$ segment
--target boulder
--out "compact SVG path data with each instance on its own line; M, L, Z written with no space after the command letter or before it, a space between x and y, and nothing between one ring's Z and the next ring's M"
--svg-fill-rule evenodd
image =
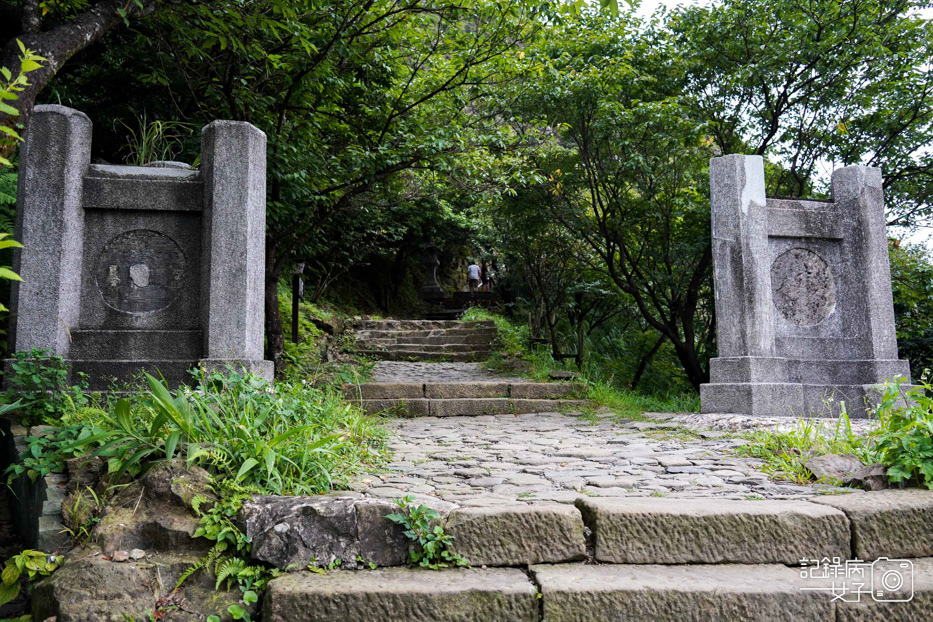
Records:
M381 566L405 565L410 559L411 541L404 534L404 528L388 520L385 516L399 511L398 506L390 501L336 494L331 496L299 497L260 495L245 503L238 514L237 524L252 542L252 559L271 564L283 570L302 571L310 564L325 568L340 559L340 568L351 569L370 564ZM416 503L424 503L439 511L442 519L455 506L435 499L418 499Z
M868 491L876 491L883 490L889 487L889 483L887 473L887 467L881 464L872 464L874 465L865 466L846 477L843 481L845 486L856 487Z
M200 559L200 555L162 553L140 560L118 563L102 555L97 547L83 547L72 552L56 572L36 585L32 593L32 615L35 620L54 618L58 622L125 622L128 616L138 620L149 619L146 612L155 612L160 604L166 605L162 621L202 621L209 615L218 615L223 620L231 620L226 607L239 601L239 588L214 590L215 576L203 569L190 576L178 591L173 590L181 574Z
M107 465L100 457L88 457L84 456L66 460L66 465L68 476L68 480L66 485L66 489L69 493L73 493L79 489L92 488L96 487L102 476L107 473Z
M130 550L136 548L145 550L183 552L206 552L212 545L211 540L192 538L199 521L192 508L192 500L199 495L211 500L215 498L209 487L209 473L198 467L186 469L182 460L175 460L170 463L157 463L143 476L122 489L108 503L91 537L108 555L118 550Z
M255 560L264 561L284 570L303 570L310 565L327 566L339 559L347 567L355 567L361 550L357 534L357 523L355 507L356 500L351 498L311 497L297 497L261 495L244 504L238 514L237 524L252 542L251 556Z
M850 454L828 454L818 456L811 458L805 463L805 467L812 473L817 480L831 480L841 482L851 474L863 468L862 462L856 457Z

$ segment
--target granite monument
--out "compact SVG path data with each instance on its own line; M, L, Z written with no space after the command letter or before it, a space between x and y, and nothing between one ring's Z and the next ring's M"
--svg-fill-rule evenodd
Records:
M11 347L14 351L51 350L68 360L73 372L88 373L92 389L108 389L112 377L125 381L142 370L161 374L173 386L189 380L188 370L197 365L222 369L231 364L271 379L273 363L263 360L263 284L264 276L266 135L248 123L215 120L202 131L202 162L199 170L175 162L143 167L91 164L91 121L83 113L59 105L36 106L21 157L16 237L25 247L14 255L14 267L24 281L13 285Z
M910 378L909 362L898 359L880 169L852 165L836 170L832 176L832 201L766 198L763 159L759 156L728 155L711 160L712 243L719 357L710 361L710 383L700 387L703 413L740 413L759 416L832 416L844 401L850 416L866 416L867 408L878 394L871 387L898 376Z

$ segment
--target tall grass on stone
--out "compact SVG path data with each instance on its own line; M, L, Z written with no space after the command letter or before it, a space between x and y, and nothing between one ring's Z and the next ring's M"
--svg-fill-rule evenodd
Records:
M94 454L108 460L109 470L117 480L122 473L136 474L155 461L183 458L188 465L200 465L213 474L271 494L315 494L329 489L360 470L376 466L383 460L386 432L377 418L367 416L332 392L319 390L303 384L281 383L274 385L252 375L200 373L195 390L184 387L172 394L164 383L147 374L150 395L135 406L128 400L119 400L109 415L97 423L92 433L74 444L92 449Z
M877 454L870 436L855 433L843 403L842 412L836 421L821 419L799 419L795 426L787 430L764 430L751 433L747 437L749 443L737 449L737 454L762 459L764 463L762 469L765 473L802 484L806 484L813 480L813 475L805 465L811 457L829 454L851 454L867 465L876 461Z

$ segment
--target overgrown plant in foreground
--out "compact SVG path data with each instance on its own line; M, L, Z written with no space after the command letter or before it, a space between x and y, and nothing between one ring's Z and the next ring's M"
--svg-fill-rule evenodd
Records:
M160 381L148 375L149 392L132 400L119 400L109 412L93 410L87 417L75 417L71 425L54 430L48 437L29 439L30 447L23 464L11 466L10 475L29 474L32 478L52 472L60 472L67 457L89 454L106 459L111 482L125 473L134 477L154 462L180 457L189 465L201 465L212 474L272 494L314 494L328 490L360 471L383 463L388 432L377 417L368 416L346 402L336 391L316 389L302 383L271 384L255 376L200 372L194 389L183 387L173 393Z
M31 426L42 424L58 425L66 415L75 413L89 406L88 385L85 374L79 374L77 383L71 386L67 385L69 369L63 358L50 350L32 349L34 350L13 353L13 361L9 363L4 380L4 391L0 396L0 400L7 404L19 403L16 413L22 425Z
M933 397L933 387L925 380L918 385L904 392L902 385L905 379L899 378L884 385L881 400L876 410L879 426L872 434L878 461L886 466L889 480L896 483L914 483L933 490Z
M50 555L40 551L30 550L25 550L6 561L2 573L2 582L0 582L0 607L17 597L21 589L22 579L25 578L28 586L41 578L49 575L57 569L63 560L60 556Z
M313 494L330 489L334 482L381 461L385 434L377 419L364 415L337 395L300 384L283 383L273 385L258 377L233 373L213 373L201 372L195 391L184 387L173 395L163 382L147 375L150 391L148 399L135 409L128 400L120 400L100 430L75 444L86 446L101 445L94 453L109 460L111 473L135 472L153 461L183 457L188 465L200 465L214 475L273 494Z
M406 496L401 499L395 499L395 503L399 506L401 512L385 515L389 520L405 527L404 535L418 544L410 553L412 563L425 568L436 569L459 566L469 566L469 562L460 555L449 550L453 537L446 533L438 522L440 517L438 512L425 505L414 506L414 496Z

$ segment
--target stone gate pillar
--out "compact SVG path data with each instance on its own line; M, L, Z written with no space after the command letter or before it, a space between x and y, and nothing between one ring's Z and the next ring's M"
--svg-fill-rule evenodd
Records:
M204 188L202 294L207 304L202 306L205 337L206 365L217 368L235 361L253 373L269 376L273 373L271 361L263 361L264 312L266 173L266 135L248 123L229 121L215 121L204 128L202 139L202 173Z
M837 170L832 177L833 200L827 201L765 198L764 164L760 156L729 155L711 160L712 243L719 357L710 360L711 383L701 386L702 412L805 416L835 414L843 401L853 416L863 416L875 396L872 386L897 376L910 377L908 362L897 359L894 320L880 169L852 166Z
M70 351L71 337L68 330L77 324L80 310L81 273L84 231L84 211L82 207L83 180L90 164L91 122L83 113L61 106L36 106L33 114L27 140L22 151L19 179L19 199L14 238L29 245L25 250L15 249L13 267L24 281L12 283L10 340L15 350L48 349L67 357Z

